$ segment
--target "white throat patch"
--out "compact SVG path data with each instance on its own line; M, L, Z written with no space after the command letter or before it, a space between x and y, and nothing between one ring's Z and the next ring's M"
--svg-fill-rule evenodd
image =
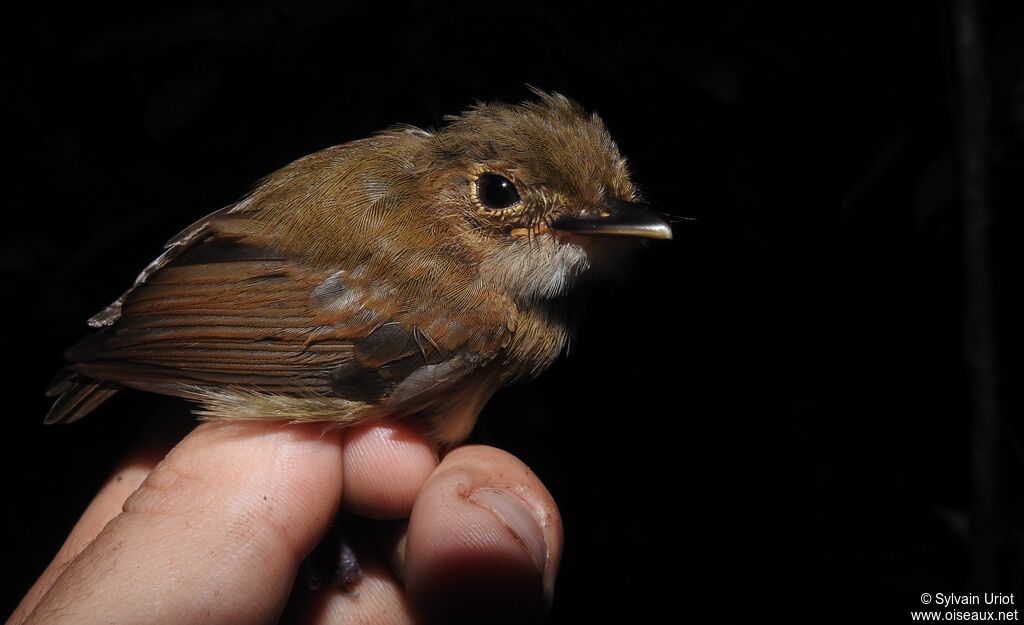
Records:
M513 296L520 302L527 302L559 296L572 286L577 276L590 267L584 248L574 243L557 241L551 234L542 234L531 239L516 239L511 244L499 247L487 256L480 265L480 278L483 283L496 287Z

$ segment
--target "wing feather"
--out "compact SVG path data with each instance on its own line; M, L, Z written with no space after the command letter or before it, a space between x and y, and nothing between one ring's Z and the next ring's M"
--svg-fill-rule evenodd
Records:
M470 332L473 311L461 311L453 319L436 319L437 312L420 310L402 299L393 286L366 279L360 269L316 268L277 252L273 247L233 238L245 228L245 219L234 214L226 227L216 213L210 222L198 222L169 243L168 252L142 274L134 287L100 315L111 322L67 351L69 373L49 390L58 399L48 421L70 421L82 417L122 386L202 400L206 416L224 416L223 411L245 405L251 413L244 418L280 418L283 407L318 406L325 421L338 420L340 415L374 411L396 415L428 409L437 395L490 362L503 345L503 332ZM301 415L299 420L317 420L317 415ZM267 401L250 401L260 395Z

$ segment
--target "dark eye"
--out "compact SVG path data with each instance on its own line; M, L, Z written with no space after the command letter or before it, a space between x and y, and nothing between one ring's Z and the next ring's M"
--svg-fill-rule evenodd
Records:
M520 197L513 183L508 179L500 175L491 173L483 173L476 181L478 198L483 207L496 210L508 208L520 202Z

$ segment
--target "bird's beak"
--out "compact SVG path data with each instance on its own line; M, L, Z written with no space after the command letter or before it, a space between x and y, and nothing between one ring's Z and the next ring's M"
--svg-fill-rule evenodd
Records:
M556 233L562 232L577 235L638 237L652 239L672 239L671 226L662 218L642 204L611 199L605 201L601 208L588 215L568 214L557 216L548 226Z

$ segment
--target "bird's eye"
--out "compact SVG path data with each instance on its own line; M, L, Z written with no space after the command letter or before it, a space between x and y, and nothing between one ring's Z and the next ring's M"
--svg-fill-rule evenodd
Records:
M484 208L494 210L506 209L515 205L520 201L520 197L513 182L503 176L492 173L485 173L480 175L476 182L477 199Z

